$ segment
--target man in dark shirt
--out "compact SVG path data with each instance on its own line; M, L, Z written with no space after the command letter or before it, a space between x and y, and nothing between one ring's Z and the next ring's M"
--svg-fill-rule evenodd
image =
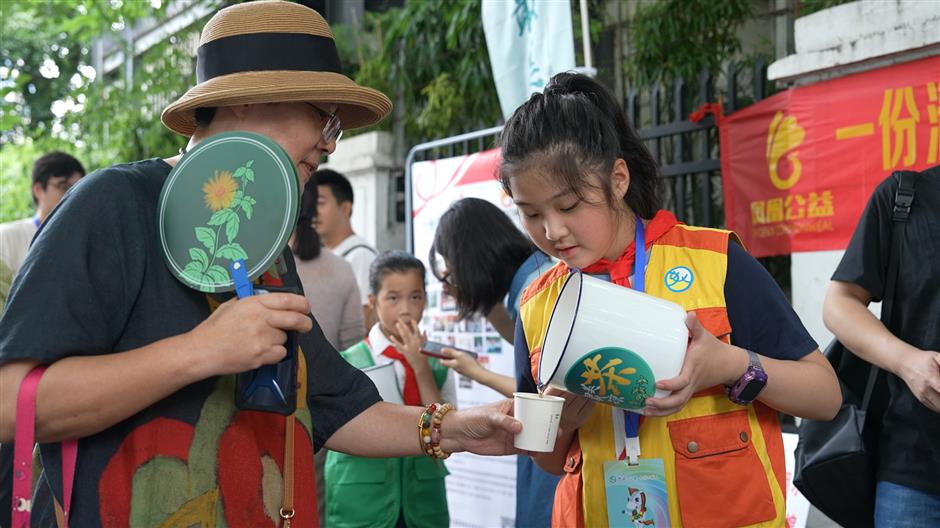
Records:
M214 526L217 520L230 526L272 526L293 515L297 526L315 525L312 455L321 446L357 455L392 457L424 453L415 425L423 409L383 403L368 378L342 360L313 321L304 295L274 293L216 304L175 279L162 260L155 213L162 185L180 156L119 165L95 172L68 194L40 230L11 293L0 327L0 443L14 438L17 392L21 380L36 364L51 364L38 386L36 428L44 470L32 501L33 524L47 526L55 524L53 501L63 504L62 462L57 442L80 437L69 525L76 526ZM203 30L197 61L198 84L163 112L163 123L189 139L189 148L218 133L241 130L264 134L279 143L295 163L302 188L323 155L332 154L342 125L359 128L381 120L391 109L390 101L379 92L359 86L341 74L329 26L315 11L290 1L240 3L217 13ZM240 410L234 404L234 375L283 359L286 331L299 331L299 384L306 397L298 400L292 463L285 460L285 418L277 414ZM522 426L509 416L511 400L493 406L448 413L441 423L441 447L444 452L468 450L483 454L511 454L513 436ZM289 490L293 491L296 512L277 512ZM299 284L288 252L284 284ZM281 477L292 466L295 486L286 490Z
M890 396L879 442L875 523L879 527L940 526L940 351L940 258L940 166L922 172L916 183L914 202L906 225L893 308L893 335L866 307L871 301L882 301L886 284L885 277L891 245L893 206L899 182L891 176L876 188L863 214L841 262L833 275L824 306L825 323L842 343L860 357L886 371Z

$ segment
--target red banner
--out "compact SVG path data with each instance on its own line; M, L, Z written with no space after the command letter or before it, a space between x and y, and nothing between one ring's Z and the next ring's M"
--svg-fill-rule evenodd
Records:
M875 186L894 170L921 170L940 163L940 57L932 57L807 86L789 89L720 120L721 161L727 226L739 234L752 254L759 257L795 252L844 249Z

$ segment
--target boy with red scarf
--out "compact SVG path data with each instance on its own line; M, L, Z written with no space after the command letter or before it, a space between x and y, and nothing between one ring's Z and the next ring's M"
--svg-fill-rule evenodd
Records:
M379 317L366 339L341 353L344 359L359 369L393 363L405 405L421 406L436 402L454 402L456 398L454 375L437 360L421 354L421 348L426 338L417 328L426 306L425 269L421 261L404 251L389 251L378 256L371 266L369 281L369 305ZM379 528L405 526L410 528L447 526L449 522L444 478L447 474L444 464L424 456L377 459L358 457L330 451L327 458L325 473L327 501L327 525L333 528L368 525Z

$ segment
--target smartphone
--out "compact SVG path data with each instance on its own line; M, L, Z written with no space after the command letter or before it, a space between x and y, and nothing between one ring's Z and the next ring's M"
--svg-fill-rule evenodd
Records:
M297 384L296 380L297 372L297 362L296 358L298 339L298 333L290 330L287 334L285 345L287 353L284 359L275 364L265 365L254 370L236 375L235 400L236 405L239 409L277 413L283 415L290 415L296 410Z
M283 415L290 415L296 410L297 382L297 355L299 336L297 332L291 331L287 333L285 345L288 354L277 364L265 365L256 369L236 375L235 402L238 409L277 413ZM298 288L263 286L255 289L256 296L274 292L282 292L302 294Z
M432 341L427 341L423 346L421 352L423 354L441 359L450 359L442 354L443 348L449 348L463 352L476 359L478 358L478 354L468 350L459 348L454 346Z

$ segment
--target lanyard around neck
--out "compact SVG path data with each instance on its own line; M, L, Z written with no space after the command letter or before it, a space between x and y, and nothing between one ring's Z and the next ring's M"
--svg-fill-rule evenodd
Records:
M633 269L633 278L632 285L635 290L641 292L645 292L645 274L648 258L647 251L645 245L645 227L641 218L638 215L636 219L635 236L635 257Z
M645 227L641 218L637 214L635 225L635 254L632 285L634 290L645 293L645 274L648 258L647 250L645 246ZM639 421L639 414L624 410L624 419L626 442L625 449L618 454L618 459L623 460L629 458L629 463L633 464L637 463L640 452L638 439Z

